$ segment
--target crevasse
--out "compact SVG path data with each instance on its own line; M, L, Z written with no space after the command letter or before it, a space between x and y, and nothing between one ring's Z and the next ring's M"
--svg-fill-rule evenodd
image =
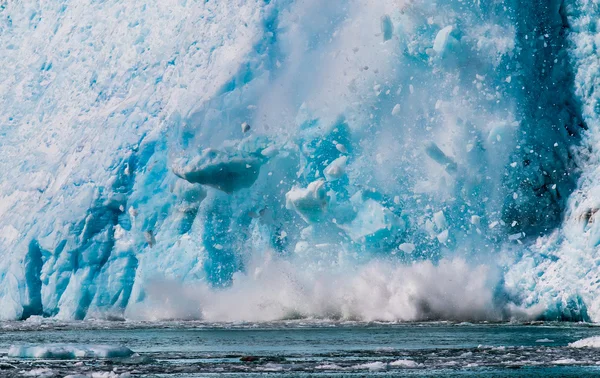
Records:
M583 1L336 1L166 1L137 4L116 1L4 3L0 9L0 135L0 318L16 320L39 314L65 319L104 318L199 318L218 321L267 320L301 316L386 320L548 318L597 319L594 285L593 266L595 141L594 46L596 4Z

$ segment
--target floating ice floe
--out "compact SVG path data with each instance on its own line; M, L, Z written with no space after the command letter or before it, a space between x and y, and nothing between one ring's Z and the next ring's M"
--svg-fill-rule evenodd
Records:
M15 345L11 346L8 352L8 357L19 358L54 359L67 359L90 358L121 358L133 356L134 352L128 348L123 346L97 345L60 344L59 344L48 344L44 345Z

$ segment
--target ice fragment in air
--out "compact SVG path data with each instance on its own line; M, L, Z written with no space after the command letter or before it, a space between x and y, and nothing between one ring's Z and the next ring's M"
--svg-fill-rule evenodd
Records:
M403 243L397 248L400 250L404 252L404 253L411 254L416 248L414 244L410 243Z
M437 235L437 238L440 243L444 244L448 241L449 235L449 231L446 229Z
M383 35L383 38L384 42L389 40L392 38L393 32L393 25L391 19L389 15L385 15L381 17L381 31Z

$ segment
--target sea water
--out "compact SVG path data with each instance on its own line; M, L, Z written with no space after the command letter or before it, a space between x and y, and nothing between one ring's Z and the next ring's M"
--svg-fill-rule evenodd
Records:
M600 332L600 328L589 324L549 323L515 324L433 323L385 323L331 322L296 320L271 323L226 323L182 322L149 323L139 322L75 322L65 323L45 320L36 322L0 323L0 377L38 376L43 377L84 376L89 377L201 377L210 376L249 377L263 375L292 377L299 376L476 376L504 377L511 376L571 376L576 377L600 375ZM29 347L80 350L132 350L132 355L108 354L107 358L92 356L63 356L34 358L30 355L17 356L14 350L25 350Z

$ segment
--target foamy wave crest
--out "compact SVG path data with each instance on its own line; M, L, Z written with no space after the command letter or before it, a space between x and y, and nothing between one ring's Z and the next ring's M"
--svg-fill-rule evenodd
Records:
M233 322L246 321L271 321L294 318L308 318L369 321L415 321L438 320L475 321L489 320L498 321L513 318L530 318L536 315L519 310L517 306L498 300L498 278L490 267L482 265L472 266L462 258L443 259L437 264L427 261L406 265L395 264L388 261L374 261L345 273L316 272L308 270L301 270L291 262L277 259L270 259L249 269L249 273L236 275L232 285L226 289L214 290L205 285L183 286L178 283L156 280L147 285L145 301L129 307L127 317L138 320L199 319L207 321Z

